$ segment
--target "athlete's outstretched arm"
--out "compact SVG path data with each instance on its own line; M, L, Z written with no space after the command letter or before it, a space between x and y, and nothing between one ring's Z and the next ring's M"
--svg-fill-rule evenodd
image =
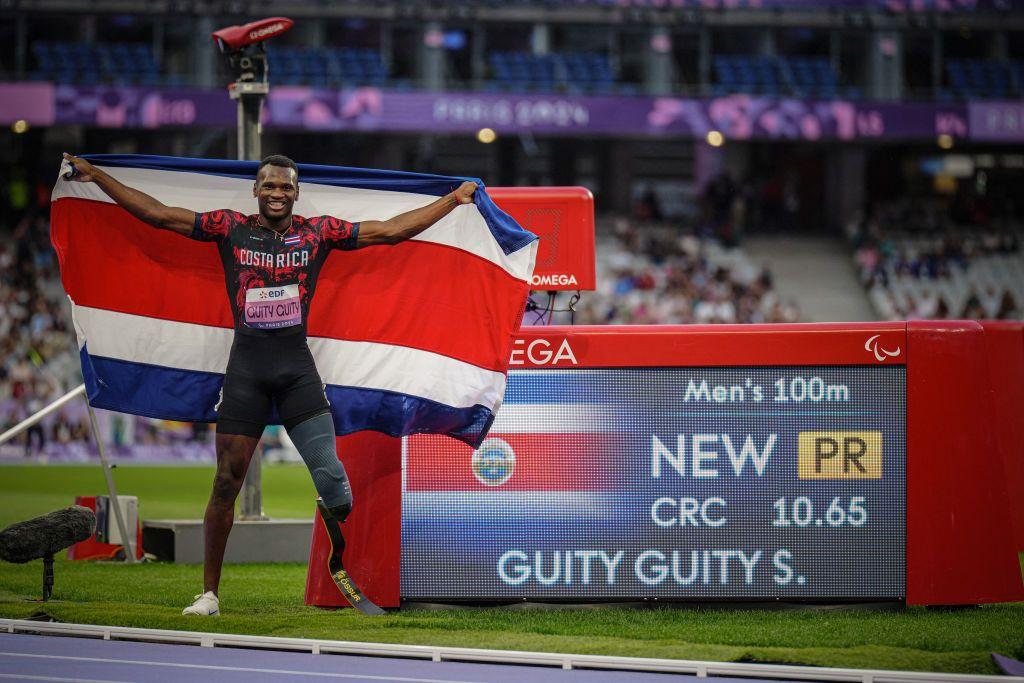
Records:
M426 206L403 213L385 221L360 221L357 242L357 248L377 244L394 244L411 238L428 228L452 211L457 205L473 203L472 197L477 188L477 183L466 181L451 193Z
M94 182L115 202L137 218L157 228L171 230L187 236L192 233L195 221L195 212L183 208L167 206L147 194L124 185L102 170L92 165L86 160L64 152L64 159L75 168L76 173L70 180L82 182Z

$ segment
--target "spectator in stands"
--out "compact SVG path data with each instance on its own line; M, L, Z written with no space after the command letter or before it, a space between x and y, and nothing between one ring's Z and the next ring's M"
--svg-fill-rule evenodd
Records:
M996 318L1003 320L1019 320L1024 318L1024 313L1017 304L1012 294L1008 291L1004 293Z
M861 279L879 315L887 320L907 317L992 319L1020 317L1018 298L1024 295L1024 256L1020 249L1020 222L1001 206L994 211L988 202L962 198L951 203L948 208L939 200L901 200L873 204L866 213L854 217L845 231L855 249L853 257Z
M70 310L59 277L55 258L49 239L49 225L45 214L36 207L29 207L22 213L13 212L14 226L0 246L0 399L9 399L5 417L12 425L32 414L82 381L77 358L77 345L70 331ZM24 445L26 456L39 455L55 434L63 435L65 430L54 431L51 425L39 424L29 429L19 442Z
M37 422L27 429L24 454L26 458L42 453L46 443L45 433L41 423ZM28 393L25 401L22 419L26 418L34 414L44 407L42 399L45 390L37 383L33 383L32 389Z
M739 249L731 248L714 238L679 233L676 229L660 225L638 226L623 219L618 221L610 235L599 236L597 249L598 291L584 295L575 322L587 324L666 324L791 322L800 318L796 307L782 303L774 290L771 273L758 267ZM526 315L525 324L535 324L540 321L538 316Z
M642 193L636 203L635 214L640 220L658 222L663 221L663 215L658 198L652 186L647 186Z

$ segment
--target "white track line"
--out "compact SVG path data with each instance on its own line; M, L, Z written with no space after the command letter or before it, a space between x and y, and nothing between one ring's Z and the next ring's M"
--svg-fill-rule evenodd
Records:
M12 674L0 673L0 678L5 679L44 681L58 682L63 683L133 683L133 681L116 681L100 679L69 678L65 677L47 676L23 674Z
M396 681L404 683L484 683L484 682L443 679L386 676L365 674L353 674L322 672L311 672L296 670L258 668L164 662L145 660L135 660L58 655L31 654L0 651L0 656L53 660L66 660L99 663L142 665L204 670L275 674L312 677L383 681Z
M63 636L80 636L122 641L171 643L205 647L240 647L258 650L290 650L318 654L413 658L420 658L436 662L449 661L551 666L566 669L599 669L613 671L650 672L684 674L701 678L714 676L753 677L760 679L839 681L857 683L1024 683L1024 677L870 669L836 668L793 665L738 663L659 658L646 658L437 646L260 636L83 624L42 622L0 618L0 632Z

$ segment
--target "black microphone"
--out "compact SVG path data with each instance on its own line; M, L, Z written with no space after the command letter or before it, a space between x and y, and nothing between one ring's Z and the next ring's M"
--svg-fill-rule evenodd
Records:
M14 563L23 563L50 556L80 541L86 540L94 534L96 522L94 513L87 508L80 506L73 506L49 513L33 519L13 524L0 532L0 559Z
M43 559L43 601L48 600L51 594L54 580L53 570L54 554L76 543L90 538L95 531L96 521L94 513L87 508L78 505L48 513L33 519L13 524L0 532L0 559L13 563L25 563L37 559Z

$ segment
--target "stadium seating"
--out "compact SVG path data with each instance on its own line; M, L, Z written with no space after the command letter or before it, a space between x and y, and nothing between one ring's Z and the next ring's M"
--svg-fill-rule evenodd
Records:
M150 45L133 43L76 43L53 41L36 41L30 46L35 62L34 80L48 80L59 84L170 85L180 83L181 79L163 73ZM308 48L270 45L268 49L274 81L286 85L306 85L322 87L341 87L353 85L383 86L388 76L388 70L379 51L365 48Z
M653 224L634 225L621 218L613 232L603 228L598 233L596 253L597 290L585 294L577 305L576 324L655 324L795 322L801 318L798 308L791 302L781 300L773 285L772 275L739 247L725 245L714 238L682 233L676 226ZM538 315L527 313L523 324L531 325L540 323ZM569 323L569 316L564 312L553 317L555 323Z
M35 69L32 74L33 80L47 80L60 84L88 85L92 84L143 85L176 84L180 79L164 74L150 45L139 43L77 43L61 41L36 41L31 44L31 51L35 61Z
M59 84L174 85L182 83L181 77L165 73L149 43L82 43L63 41L34 41L30 49L34 62L30 78ZM841 77L826 56L783 57L718 54L713 57L714 82L710 91L717 96L739 93L767 96L789 96L822 99L860 99L860 89L841 85ZM591 52L576 52L536 55L526 51L496 51L488 54L490 78L483 89L500 92L630 93L637 91L634 85L619 83L609 55ZM389 69L380 51L372 48L328 47L313 48L269 45L274 81L281 84L329 87L403 85L389 79ZM995 99L1015 99L1024 95L1024 60L952 59L946 62L946 86L936 93L938 100Z
M743 93L771 96L788 95L813 98L860 97L860 91L854 88L840 88L839 75L826 57L778 57L743 55L716 55L713 61L716 83L713 87L713 94L720 95Z
M1010 97L1019 97L1024 90L1024 62L1018 61L1005 62L994 60L971 59L961 60L951 59L946 64L946 72L949 88L956 99L1004 99Z
M597 53L557 53L546 55L536 55L526 52L506 52L498 51L488 54L491 77L488 89L494 91L531 92L546 92L561 91L573 93L587 93L606 92L613 89L615 78L608 56Z
M887 236L881 245L866 244L855 253L862 281L869 290L869 297L878 315L884 319L923 318L994 318L1018 317L1024 304L1024 254L1020 249L1020 236L1014 233L982 233L963 232L937 236L902 235Z
M332 47L311 48L269 45L268 51L274 82L286 85L305 85L317 87L383 86L388 78L388 70L379 50L366 48Z

